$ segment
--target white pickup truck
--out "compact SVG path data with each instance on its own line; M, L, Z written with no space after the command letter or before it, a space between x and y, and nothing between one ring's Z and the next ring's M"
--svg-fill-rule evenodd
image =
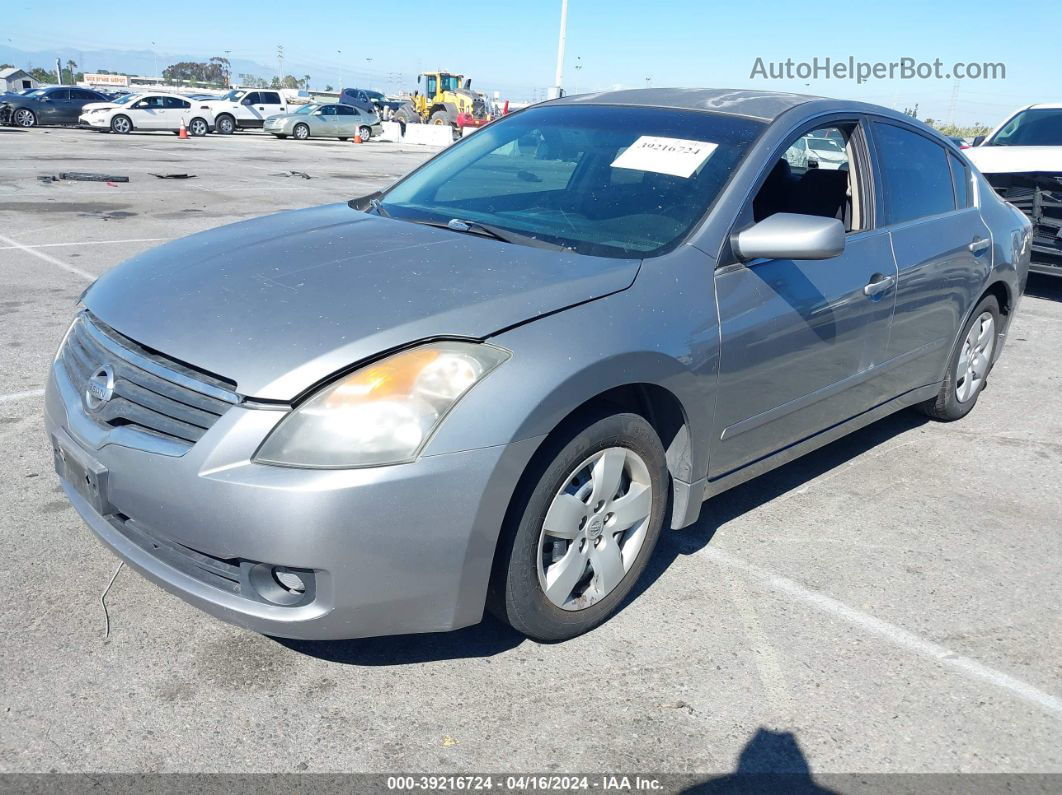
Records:
M964 151L998 193L1025 213L1033 223L1032 261L1030 270L1062 277L1062 103L1029 105L1018 110L987 136L979 136L972 147Z
M234 89L218 99L205 101L204 105L209 106L215 120L215 131L220 134L230 134L241 129L261 129L266 118L273 115L285 113L289 110L289 102L282 91L274 89Z

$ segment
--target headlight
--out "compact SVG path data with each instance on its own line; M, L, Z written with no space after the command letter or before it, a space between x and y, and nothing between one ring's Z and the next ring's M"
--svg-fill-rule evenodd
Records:
M447 413L467 391L510 356L508 351L486 344L443 340L400 352L360 369L324 387L284 418L265 440L254 458L255 462L296 467L343 468L400 463L414 460Z

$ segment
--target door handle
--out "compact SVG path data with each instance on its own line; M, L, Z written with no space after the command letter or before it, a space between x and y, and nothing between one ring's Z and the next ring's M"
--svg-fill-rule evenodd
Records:
M864 295L869 296L876 296L886 291L894 285L895 281L895 277L891 276L885 276L876 281L872 281L863 288Z
M991 244L990 240L985 238L975 237L968 247L970 251L976 254L981 252L989 248Z

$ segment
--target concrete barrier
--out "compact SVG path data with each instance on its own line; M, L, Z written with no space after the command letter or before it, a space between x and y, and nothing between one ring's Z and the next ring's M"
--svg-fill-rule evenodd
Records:
M394 142L396 143L401 141L401 126L398 122L388 121L384 121L380 123L383 130L380 136L375 139L384 142Z
M451 126L423 124L407 124L405 135L402 139L402 143L435 146L449 146L453 141L453 134Z

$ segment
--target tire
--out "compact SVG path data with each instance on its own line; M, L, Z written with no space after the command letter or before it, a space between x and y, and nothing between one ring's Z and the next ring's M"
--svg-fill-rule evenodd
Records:
M203 118L196 117L189 121L187 128L189 135L196 137L202 137L206 136L209 130L207 122Z
M25 108L19 108L14 111L11 117L12 124L18 127L29 128L37 125L37 118L35 114L32 110Z
M987 295L975 308L963 329L948 360L947 370L939 394L934 398L916 406L917 410L935 420L948 422L960 419L970 413L976 404L980 393L985 387L994 362L999 332L1001 328L1001 316L997 298Z
M487 607L502 620L530 638L545 642L565 640L590 631L614 614L641 575L658 540L665 517L669 482L664 450L658 436L646 420L635 414L598 412L555 437L534 460L516 492L499 541ZM624 529L615 525L621 505Z
M128 134L134 129L131 120L126 115L117 115L112 118L110 125L111 131L118 134Z
M274 134L277 139L285 139L288 137L287 134Z
M366 126L360 126L358 129L358 134L362 139L363 143L371 140L372 135L372 131L370 127Z
M442 110L438 110L431 114L429 122L431 124L439 126L445 125L449 126L451 124L448 113Z
M301 123L295 126L292 134L295 139L300 140L305 140L309 138L310 132L308 125Z
M215 119L215 128L218 133L224 135L228 135L233 134L236 130L236 125L235 120L230 114L222 114Z
M344 142L349 140L349 137L339 137L337 140Z

